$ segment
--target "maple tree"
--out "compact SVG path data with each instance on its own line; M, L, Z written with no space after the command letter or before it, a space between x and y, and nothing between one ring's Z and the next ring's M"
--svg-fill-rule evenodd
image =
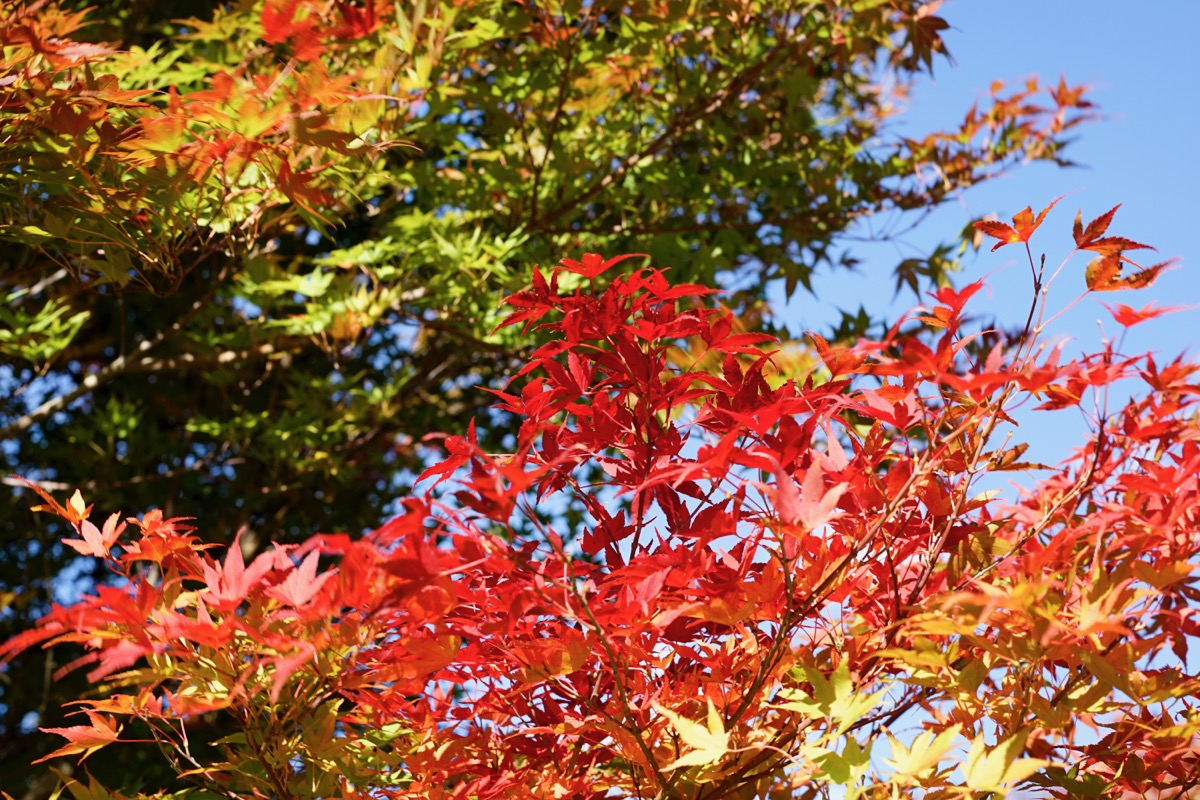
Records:
M220 508L223 527L357 529L375 525L401 467L420 469L411 434L457 425L476 408L443 387L443 369L493 381L517 363L521 342L493 335L495 297L519 288L527 265L581 249L637 250L697 272L685 277L709 284L725 271L750 288L738 300L753 315L769 278L807 286L814 268L855 263L839 242L856 219L889 217L881 236L908 224L897 211L930 207L1024 159L1058 159L1066 135L1090 112L1079 87L993 86L989 103L969 111L957 129L904 138L888 133L917 74L945 52L933 4L641 3L621 9L487 2L422 4L402 12L379 2L323 4L300 0L218 5L201 18L195 2L106 3L92 15L50 2L7 4L0 19L5 140L0 236L7 242L1 351L15 366L5 380L0 435L18 442L6 469L38 474L43 483L160 502L164 483L175 498ZM955 264L952 245L897 265L897 280L914 288L942 281ZM262 500L227 488L274 485ZM80 442L94 442L101 452L81 455Z
M0 473L20 475L57 494L80 489L100 507L206 513L200 535L224 545L241 528L246 556L315 531L374 529L426 463L425 432L461 429L477 415L481 442L496 451L515 430L503 414L479 415L487 397L472 385L500 386L538 342L497 326L497 298L523 288L528 266L586 250L648 253L681 281L741 287L725 299L748 329L769 328L761 301L770 280L807 288L814 270L853 266L852 235L863 219L889 239L954 194L1031 158L1062 161L1062 146L1091 109L1080 87L996 84L948 130L897 127L915 81L947 61L936 3L640 1L618 6L480 0L391 4L381 2L104 0L89 12L82 3L37 0L0 5L0 296ZM57 529L31 527L19 485L0 496L0 637L23 631L63 592L107 579L100 563L57 543ZM19 756L43 744L28 735L32 724L66 726L56 709L85 689L79 672L53 682L54 657L32 652L13 662L0 689L0 785L25 780ZM959 252L952 241L895 265L894 279L913 290L944 284ZM852 340L864 325L851 311L840 331Z
M238 541L215 555L185 520L153 512L96 526L79 492L65 504L27 484L74 533L64 544L102 563L115 578L1 647L5 659L38 644L77 643L84 653L60 672L85 669L97 692L80 702L88 723L51 729L67 741L47 759L118 747L126 725L143 723L177 772L196 786L171 798L643 798L979 796L1109 797L1190 796L1200 779L1194 699L1200 687L1185 665L1195 641L1200 557L1200 363L1124 354L1113 341L1072 360L1040 340L1051 285L1072 274L1064 267L1050 276L1029 252L1033 295L1027 327L1014 339L970 328L967 309L983 284L932 291L933 304L876 339L841 346L811 335L820 361L790 376L773 361L780 342L739 328L704 286L670 282L660 269L615 270L640 256L568 258L508 298L503 328L550 334L494 401L521 421L509 449L484 448L474 426L444 440L444 459L429 466L395 518L363 537L325 533L245 559ZM1057 467L1020 462L1025 446L999 431L1028 403L1047 414L1073 408L1091 421L1089 437ZM1132 250L1135 241L1105 236L1111 212L1075 230L1076 253ZM1025 246L1046 215L1025 211L1009 226L980 222L984 233ZM207 757L193 751L189 730L216 715L234 728ZM79 775L66 781L76 800L167 797L159 792L114 793ZM1030 476L1015 498L981 484L989 475L1018 470ZM1165 311L1119 305L1112 317L1126 327ZM572 502L587 509L581 535L554 509ZM1111 388L1132 381L1142 387L1111 408ZM1151 281L1095 284L1085 275L1082 295Z

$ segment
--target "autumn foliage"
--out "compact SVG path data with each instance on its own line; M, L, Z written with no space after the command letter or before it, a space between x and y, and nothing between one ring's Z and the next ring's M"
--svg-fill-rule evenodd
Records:
M821 362L797 376L780 372L770 337L741 331L700 285L674 285L660 269L613 270L626 259L588 255L533 274L530 286L508 298L508 325L552 333L496 401L521 422L510 452L485 452L472 430L443 440L445 457L424 473L426 492L404 500L399 515L366 537L326 534L246 558L237 542L220 554L200 544L186 520L150 514L96 526L82 497L42 504L76 531L64 543L107 564L114 580L74 605L54 608L36 629L3 646L5 656L41 644L72 644L85 654L62 670L86 669L97 694L81 702L84 723L52 731L68 740L55 757L115 747L125 725L139 720L200 798L715 798L824 796L835 785L849 796L980 796L1020 788L1025 797L1188 797L1200 774L1192 699L1199 688L1184 664L1197 635L1195 570L1200 547L1199 365L1120 353L1113 342L1075 359L1040 343L1041 290L1021 337L970 330L968 309L981 284L934 292L931 305L876 340L841 348L811 337ZM1032 404L1044 412L1071 408L1089 419L1090 437L1058 467L1023 463L1024 444L1010 440L1014 409ZM188 734L217 715L234 725L215 761L195 756ZM1111 212L1075 236L1079 248L1119 254L1135 244L1104 236ZM1045 216L1027 213L1008 231L992 223L985 232L1023 243ZM1116 321L1129 326L1162 311L1118 306ZM83 777L70 786L76 798L115 798ZM1020 493L999 491L996 474L1023 471ZM587 512L581 532L565 524L571 506ZM1051 282L1030 258L1036 287Z
M347 177L348 165L363 166L386 142L381 134L395 114L386 109L376 72L345 69L349 45L373 30L372 11L344 5L338 24L320 20L313 3L267 3L260 16L263 40L291 58L277 59L260 47L223 70L154 63L155 52L122 50L80 40L89 14L43 3L15 3L0 13L0 43L6 50L0 65L0 111L5 117L5 149L0 162L17 192L17 200L4 211L0 237L42 247L59 263L94 280L122 285L134 279L152 286L204 253L270 233L299 218L318 225L345 203L355 181ZM226 35L217 24L187 19L188 37L204 43ZM310 64L330 40L344 42L338 57ZM122 86L121 75L141 71L142 83Z
M197 543L228 545L236 532L247 563L273 543L296 546L313 531L366 531L388 517L430 460L430 431L462 432L477 418L476 446L492 454L519 446L515 415L486 410L504 384L555 331L504 327L498 299L525 289L530 266L585 252L646 253L678 282L739 287L723 297L736 335L767 325L767 292L812 290L815 276L861 265L864 228L887 240L969 188L1034 159L1064 164L1065 149L1094 111L1083 86L995 81L945 129L905 117L925 76L950 65L944 35L954 22L926 0L634 0L618 3L487 0L240 0L16 0L0 5L0 481L12 488L0 493L0 642L22 633L74 590L122 583L95 554L129 542L136 528L81 529L72 546L59 543L63 522L31 526L23 477L62 501L77 490L98 509L197 515ZM113 655L53 680L75 645L14 656L0 679L0 787L29 800L49 799L54 782L29 762L54 748L36 727L68 729L63 708L87 691L86 673L113 665ZM917 297L961 268L958 224L871 271ZM88 760L97 779L125 790L178 784L151 745L125 747L126 761ZM584 501L564 492L544 508L531 492L541 525L554 523L572 556L620 530L583 531ZM228 713L213 711L186 725L192 758L237 727ZM696 338L667 345L671 367L721 375L721 352L699 358ZM812 347L792 341L764 369L773 385L812 365ZM849 312L827 338L853 342L873 321ZM586 484L610 462L570 451ZM599 504L619 528L616 506L633 498L600 494ZM310 563L315 575L343 562L331 552ZM121 646L126 657L148 646L144 630ZM140 721L121 731L124 739L153 738ZM163 568L137 560L123 567L157 577ZM194 613L191 579L181 578L185 613Z

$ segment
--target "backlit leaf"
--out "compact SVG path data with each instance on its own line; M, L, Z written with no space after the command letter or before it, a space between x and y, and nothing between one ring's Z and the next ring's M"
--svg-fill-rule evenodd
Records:
M655 703L655 709L668 719L682 741L692 749L663 768L666 770L673 770L689 766L707 766L720 761L726 754L729 742L721 716L710 699L707 703L708 710L706 726L678 715L666 708Z

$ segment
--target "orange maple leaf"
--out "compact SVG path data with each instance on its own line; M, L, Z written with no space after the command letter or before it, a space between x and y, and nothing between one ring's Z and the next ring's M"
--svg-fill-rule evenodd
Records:
M39 728L42 732L56 734L68 738L68 744L32 762L36 764L61 756L83 753L81 761L97 750L117 740L121 727L115 727L112 718L102 715L91 709L84 709L92 724L58 728Z
M1109 237L1104 236L1115 213L1120 208L1120 204L1089 222L1085 229L1082 223L1081 211L1077 212L1073 227L1073 236L1078 249L1096 252L1104 255L1119 254L1122 250L1145 249L1155 250L1155 248L1124 237L1113 236Z
M1153 284L1163 270L1175 263L1179 259L1173 259L1145 268L1124 256L1122 251L1118 249L1100 256L1088 263L1085 273L1085 281L1088 289L1092 291L1113 291L1125 289L1141 289ZM1122 276L1122 267L1125 262L1140 270L1131 275Z
M1033 233L1042 223L1048 212L1064 197L1060 196L1039 212L1035 217L1032 211L1032 207L1028 206L1012 218L1012 225L993 220L981 220L973 223L974 227L987 235L1000 240L992 249L992 252L1007 244L1027 242Z
M1140 249L1156 250L1151 246L1123 237L1105 235L1116 211L1120 208L1120 203L1083 226L1081 211L1077 213L1073 226L1073 236L1077 249L1098 253L1099 257L1090 261L1085 270L1085 282L1090 291L1109 291L1144 288L1152 284L1162 271L1174 263L1178 259L1173 259L1145 268L1125 255L1125 251ZM1129 264L1138 270L1135 274L1122 276L1123 264Z
M76 526L91 514L92 505L85 505L79 489L74 493L65 507L61 505L45 490L41 486L16 474L9 476L35 492L45 501L45 505L30 506L30 510L34 512L48 512L56 514Z

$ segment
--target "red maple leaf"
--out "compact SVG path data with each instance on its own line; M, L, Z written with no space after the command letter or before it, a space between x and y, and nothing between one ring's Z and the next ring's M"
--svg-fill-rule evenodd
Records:
M815 462L805 473L803 481L798 490L792 477L780 467L775 468L776 482L776 507L782 520L786 523L800 526L806 531L812 531L842 515L837 509L840 498L847 491L848 486L841 484L826 488L822 468L819 462Z
M295 642L296 648L295 652L285 656L280 656L270 660L275 666L275 674L270 693L270 698L273 703L278 701L281 693L288 679L304 664L316 658L318 648L308 641L299 640Z
M1158 307L1152 302L1138 309L1119 303L1115 308L1105 304L1105 306L1112 314L1116 322L1124 327L1130 327L1145 321L1159 316L1177 311L1184 310L1184 307L1178 306Z
M314 60L325 50L321 42L322 31L314 14L297 18L300 4L297 0L275 0L264 5L261 17L264 41L270 44L280 44L286 41L291 41L293 54L297 60L306 62Z
M335 0L335 4L343 19L343 23L334 30L334 35L343 39L358 39L369 35L379 28L381 24L375 2L369 2L363 7L356 6L344 0Z
M458 468L470 461L472 456L478 454L477 436L475 428L475 422L473 418L468 424L467 437L455 436L446 437L445 444L448 454L447 458L440 462L427 467L417 478L417 483L435 475L440 476L431 488L435 487L452 476Z
M594 279L608 269L629 258L647 258L647 254L627 254L606 259L595 253L588 253L583 256L581 262L570 259L562 259L561 263L564 270L577 274L589 279Z
M204 599L220 610L227 611L236 608L276 565L277 554L282 551L261 554L246 568L240 545L241 532L239 532L233 543L229 546L224 565L210 564L207 559L201 563L204 579L207 585L207 590L203 595Z
M311 551L299 566L292 570L282 582L265 590L268 596L295 608L301 607L309 603L333 573L327 572L318 576L316 572L320 555L319 551Z

